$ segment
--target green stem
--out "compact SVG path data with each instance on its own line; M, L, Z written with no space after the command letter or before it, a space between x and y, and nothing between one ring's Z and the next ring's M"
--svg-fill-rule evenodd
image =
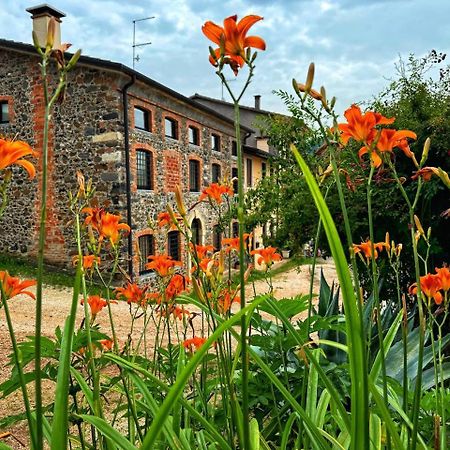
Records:
M32 447L32 450L37 448L36 433L34 421L32 415L24 374L21 362L20 350L17 344L8 304L5 291L1 281L0 283L1 297L3 306L5 311L5 315L13 349L13 354L15 365L17 369L24 403L26 412L27 420L29 428Z
M367 184L367 199L368 213L369 233L369 237L371 244L371 261L373 288L374 302L376 310L376 321L381 358L381 362L383 385L383 396L386 406L388 406L388 396L387 385L386 366L385 353L382 327L381 320L381 308L379 295L378 276L378 268L375 257L375 251L373 219L372 202L372 182L375 168L372 164L371 167ZM386 433L387 441L387 449L390 450L392 447L390 435L387 429Z

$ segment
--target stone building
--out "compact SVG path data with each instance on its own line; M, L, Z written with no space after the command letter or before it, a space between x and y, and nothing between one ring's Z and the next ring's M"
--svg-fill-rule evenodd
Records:
M70 265L75 246L73 228L70 224L73 218L68 206L68 192L77 190L76 171L81 170L86 178L92 178L100 201L111 201L110 209L120 214L132 229L124 252L130 275L145 275L145 256L156 252L167 252L177 259L183 259L186 253L177 230L164 234L149 225L168 203L173 204L175 186L180 185L188 205L195 203L200 193L210 182L236 175L237 152L233 119L215 107L184 96L124 65L106 60L82 56L74 70L69 73L65 102L56 106L49 135L49 176L46 257L48 263L65 266ZM44 104L38 54L32 45L0 39L0 134L25 140L37 150L42 149ZM39 176L30 181L22 174L15 177L10 190L11 200L1 222L0 251L32 257L36 254L39 206L41 197ZM200 204L189 217L199 243L220 243L214 218L206 204ZM48 5L27 9L32 15L34 29L40 36L40 43L45 42L46 26L50 17L55 17L59 24L65 14ZM254 133L254 129L242 124L242 139ZM246 153L259 150L248 146Z

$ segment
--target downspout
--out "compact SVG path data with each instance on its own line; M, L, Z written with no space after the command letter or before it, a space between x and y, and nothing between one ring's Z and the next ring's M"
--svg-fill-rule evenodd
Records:
M128 109L128 89L136 82L136 76L133 74L130 80L122 87L122 99L124 119L123 121L124 125L124 138L125 160L126 182L126 191L127 213L127 223L130 228L130 232L128 236L128 243L127 247L128 257L128 275L133 282L133 246L132 223L131 193L131 179L130 156L129 130Z

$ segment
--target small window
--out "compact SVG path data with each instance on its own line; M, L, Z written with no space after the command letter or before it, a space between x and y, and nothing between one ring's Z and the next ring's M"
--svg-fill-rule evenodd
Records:
M155 243L154 236L150 234L146 235L138 237L138 243L140 256L139 269L139 273L140 275L151 272L152 270L146 268L146 264L148 263L148 256L154 255L155 247Z
M238 194L238 169L234 167L233 166L232 170L233 190L235 195Z
M214 248L214 252L216 252L220 250L221 246L222 234L221 229L219 225L214 225L216 226L213 226L212 240L212 244Z
M212 165L211 178L213 183L217 183L220 181L221 177L221 167L219 164L215 163L213 164Z
M9 105L7 101L1 101L0 104L0 124L8 124L10 121Z
M267 174L267 164L263 162L262 163L261 167L262 173L262 178L265 178Z
M200 162L196 160L189 160L189 188L190 192L200 192Z
M177 261L181 259L180 238L180 234L179 231L170 231L168 234L168 255L172 257L173 259Z
M232 233L233 237L238 237L239 235L239 226L238 222L233 222L232 225Z
M165 136L174 139L178 139L178 125L176 120L171 118L165 118Z
M238 151L237 142L233 140L232 143L232 156L238 156Z
M247 187L252 187L252 161L249 157L246 161L246 175Z
M214 151L220 152L220 136L215 134L212 134L211 137L211 149Z
M197 245L201 245L202 243L202 227L200 219L196 218L194 218L191 225L192 241L193 243Z
M137 189L154 190L153 181L153 156L152 152L140 149L136 150L137 174Z
M189 126L188 131L189 139L189 143L194 145L199 146L200 144L200 136L199 129L195 127L191 126Z
M144 109L135 106L134 110L134 114L135 128L146 131L151 131L150 122L150 112Z

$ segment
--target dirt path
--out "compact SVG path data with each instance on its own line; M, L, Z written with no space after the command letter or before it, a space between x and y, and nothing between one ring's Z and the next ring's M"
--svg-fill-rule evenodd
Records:
M72 297L72 293L70 289L45 286L44 291L42 335L52 337L57 326L63 327L66 318L69 312ZM310 280L310 265L304 265L273 277L274 296L279 299L308 293ZM33 300L26 296L20 295L9 302L10 309L17 339L22 340L34 333L35 309ZM7 365L11 351L11 345L3 309L0 309L0 382L5 381L10 376L11 368ZM129 306L124 302L112 305L114 316L121 319L116 321L116 331L120 342L124 344L130 331L131 319L129 312ZM20 413L23 409L21 395L15 394L0 400L0 418ZM26 445L24 447L12 437L6 437L0 440L15 449L25 449L29 447L26 441L26 425L22 423L1 431L10 431ZM318 289L320 277L320 269L323 269L328 284L337 279L335 268L330 259L317 266L313 292L318 293ZM267 292L268 288L267 282L259 279L253 286L249 285L246 290L249 296L253 295L254 288L258 294ZM101 328L106 334L110 334L110 327L106 312L102 312L98 317ZM133 337L137 338L143 325L142 320L136 322ZM77 325L83 319L83 308L80 304L77 311Z

